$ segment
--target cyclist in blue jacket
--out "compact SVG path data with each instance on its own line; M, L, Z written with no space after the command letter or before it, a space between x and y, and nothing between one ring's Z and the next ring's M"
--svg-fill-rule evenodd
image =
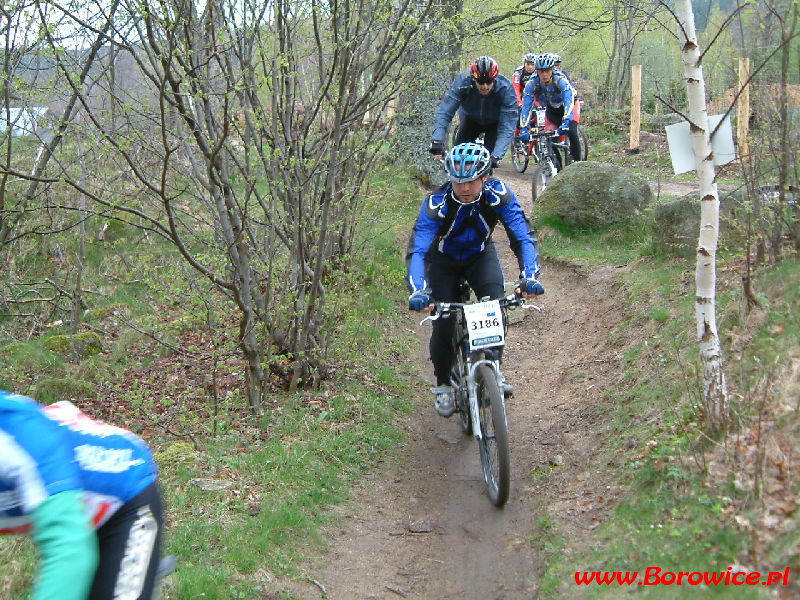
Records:
M520 271L517 292L525 296L543 294L545 289L536 278L539 270L538 257L531 228L514 193L503 181L489 176L491 165L491 155L484 146L474 143L464 143L456 146L445 156L444 165L450 181L425 198L408 243L406 258L408 273L409 309L424 312L432 310L435 302L457 302L459 281L465 280L474 291L477 298L501 298L504 294L504 277L500 261L491 234L498 222L502 223L509 237L511 248L517 258ZM454 357L451 343L453 319L434 320L430 344L430 355L437 383L435 407L440 416L451 416L456 409L449 374ZM512 390L503 381L507 393Z
M26 397L0 391L0 533L26 533L31 535L39 553L39 570L33 596L34 600L86 600L114 599L147 600L152 599L159 560L163 518L161 500L157 485L157 469L146 443L129 431L93 420L69 402L61 402L45 407Z
M435 123L429 152L440 159L445 155L444 142L447 130L457 110L460 124L454 145L466 142L474 142L482 132L484 136L484 144L489 150L492 157L492 166L497 166L506 153L512 141L519 114L517 99L512 83L504 76L500 75L497 63L490 56L479 56L471 65L469 72L460 74L454 81L440 105L435 117Z
M538 55L535 62L536 72L527 82L523 95L523 102L520 118L520 139L525 142L530 139L529 128L534 106L538 105L545 108L547 120L558 126L557 133L568 136L570 143L570 151L573 161L581 161L581 150L577 124L573 119L576 92L569 80L561 71L555 69L555 56L551 53Z

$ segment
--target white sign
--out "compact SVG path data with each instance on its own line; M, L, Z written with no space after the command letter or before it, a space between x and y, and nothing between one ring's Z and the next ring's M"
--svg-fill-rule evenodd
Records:
M470 351L485 347L498 346L504 345L504 328L501 308L498 300L478 303L463 306L468 330Z
M665 127L674 173L679 174L691 171L696 168L694 152L688 122L682 122ZM718 166L733 162L736 158L730 116L728 115L712 138L712 150L714 158L714 164ZM708 118L710 127L713 132L722 119L722 115L710 115Z

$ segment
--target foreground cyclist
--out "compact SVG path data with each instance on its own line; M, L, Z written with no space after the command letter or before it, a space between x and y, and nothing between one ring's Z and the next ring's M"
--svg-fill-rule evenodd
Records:
M520 117L520 139L525 142L530 139L529 127L534 106L538 105L546 109L546 119L559 127L557 130L560 135L566 135L570 142L570 151L573 161L581 160L581 150L577 124L574 120L574 101L577 94L569 79L560 71L555 69L555 61L556 55L549 53L538 55L535 61L536 74L529 79L523 94L523 104Z
M545 293L542 284L536 279L539 269L537 253L532 232L514 193L503 181L489 176L492 156L484 146L474 143L464 143L456 146L445 156L444 165L450 181L425 198L410 237L406 258L408 273L409 309L429 313L434 307L434 302L458 302L458 284L465 279L478 298L498 299L504 296L504 277L500 261L491 234L499 221L504 225L520 269L520 278L516 291L526 297ZM455 412L455 404L449 374L454 357L451 342L454 319L439 319L434 321L430 344L430 358L433 363L437 386L434 390L436 412L448 418ZM511 387L503 383L508 393Z
M435 123L429 152L439 159L445 155L444 144L446 132L457 110L460 124L454 144L474 141L484 133L484 145L490 150L493 166L497 166L511 144L518 118L518 106L512 83L500 73L496 61L488 56L481 56L471 63L469 72L460 74L454 81L440 105L435 117Z
M156 482L157 468L145 443L131 432L92 420L69 402L60 402L44 408L31 399L0 391L0 533L30 533L39 553L39 571L32 598L36 600L148 600L152 599L157 566L159 562L162 525L162 505Z

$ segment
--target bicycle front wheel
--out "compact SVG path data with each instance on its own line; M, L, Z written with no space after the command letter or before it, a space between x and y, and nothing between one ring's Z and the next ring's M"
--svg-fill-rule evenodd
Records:
M535 203L538 197L542 194L549 184L552 179L552 170L550 165L545 162L539 165L534 171L532 183L532 198Z
M480 423L475 425L480 427L481 437L478 441L485 482L490 499L495 506L502 507L508 499L510 486L510 462L505 404L497 382L494 370L486 364L477 366L476 375Z
M528 166L529 158L523 143L516 140L512 145L512 161L517 172L524 173Z

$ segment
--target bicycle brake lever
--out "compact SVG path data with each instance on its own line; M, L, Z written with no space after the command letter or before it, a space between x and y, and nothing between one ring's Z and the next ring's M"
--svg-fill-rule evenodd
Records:
M526 303L524 303L520 305L523 309L534 309L541 313L542 309L538 306L533 304Z

